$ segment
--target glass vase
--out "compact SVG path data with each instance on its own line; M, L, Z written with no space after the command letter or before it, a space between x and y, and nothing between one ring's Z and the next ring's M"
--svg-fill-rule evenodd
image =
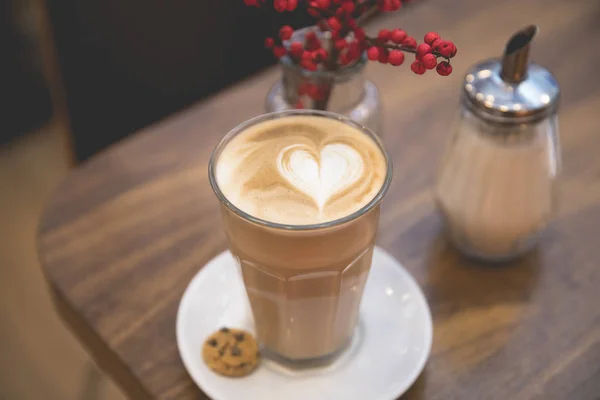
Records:
M280 58L282 76L272 87L267 94L265 107L267 112L272 112L298 108L317 109L330 111L347 117L372 130L381 136L381 103L379 91L375 85L365 77L364 72L367 61L365 53L360 59L347 67L343 67L335 71L327 71L323 70L311 71L305 69L296 64L287 56ZM306 28L295 33L301 36L311 28ZM303 40L296 36L291 40Z

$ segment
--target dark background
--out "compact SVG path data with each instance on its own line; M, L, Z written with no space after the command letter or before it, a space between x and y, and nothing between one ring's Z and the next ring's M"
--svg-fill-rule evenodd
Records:
M46 122L52 114L52 109L49 92L41 70L41 60L37 43L36 31L33 27L34 21L28 1L0 0L0 138L0 145L26 132L37 128Z
M274 11L246 7L241 0L85 0L47 0L42 14L48 18L49 32L40 32L51 37L66 104L76 158L82 161L114 142L139 129L195 102L275 62L271 53L263 48L264 37L275 35L283 22L298 27L310 24L310 17L299 12L280 14ZM10 105L3 110L0 123L3 141L43 124L52 114L50 97L44 81L35 35L29 34L23 26L23 0L2 0L0 39L6 58L1 64L0 76L5 89L0 90L3 102Z

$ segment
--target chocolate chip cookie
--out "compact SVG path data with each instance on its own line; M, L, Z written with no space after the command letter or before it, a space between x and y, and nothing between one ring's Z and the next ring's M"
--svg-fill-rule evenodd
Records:
M203 360L212 370L224 376L237 377L245 376L251 373L259 363L260 359L258 344L252 335L246 331L224 327L210 335L205 341L203 347Z

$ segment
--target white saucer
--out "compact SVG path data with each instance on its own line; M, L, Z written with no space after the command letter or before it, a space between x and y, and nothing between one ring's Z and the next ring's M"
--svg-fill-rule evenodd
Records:
M253 331L252 316L237 265L228 251L221 253L196 274L185 291L178 310L176 332L179 352L187 371L199 387L214 400L271 400L313 400L389 400L397 398L409 388L423 369L430 352L432 340L432 320L424 295L411 275L391 256L379 247L374 250L373 262L361 306L360 323L354 338L348 349L330 365L293 369L264 358L256 372L244 378L226 378L213 373L202 361L201 350L204 339L211 333L224 325Z

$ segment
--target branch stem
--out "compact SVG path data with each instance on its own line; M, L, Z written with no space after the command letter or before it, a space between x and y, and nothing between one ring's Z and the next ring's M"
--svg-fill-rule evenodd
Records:
M366 42L373 46L381 48L391 49L396 50L400 50L404 52L416 54L417 53L416 48L407 46L388 43L382 43L378 38L366 37ZM451 62L449 58L442 55L438 52L434 51L431 53L437 57L435 58L444 58L447 62Z

